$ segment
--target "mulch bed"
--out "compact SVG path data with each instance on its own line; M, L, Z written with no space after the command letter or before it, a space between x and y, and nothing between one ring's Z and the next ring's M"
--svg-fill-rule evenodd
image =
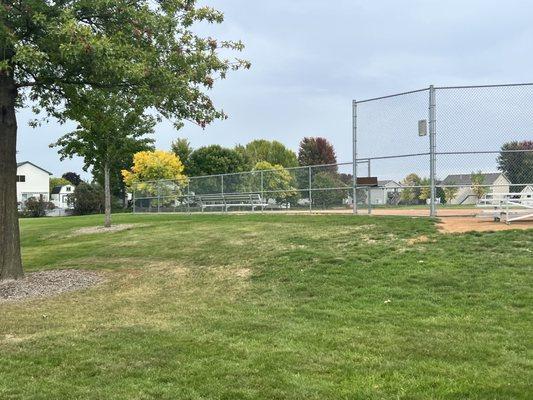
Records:
M0 281L0 301L5 300L19 300L49 297L63 293L85 289L96 285L104 281L103 274L93 271L65 269L63 270L53 270L28 273L21 279Z

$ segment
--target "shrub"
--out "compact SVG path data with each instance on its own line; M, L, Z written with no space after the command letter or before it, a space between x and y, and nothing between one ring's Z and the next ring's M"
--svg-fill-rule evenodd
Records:
M348 189L338 189L334 190L312 190L312 203L320 207L325 207L338 206L342 205L344 199L348 197ZM313 189L341 188L346 186L337 174L329 172L319 172L313 178L312 185Z
M97 184L90 184L82 182L75 188L74 192L69 199L69 204L73 206L73 215L85 215L89 214L102 213L104 209L104 193L102 188Z
M31 197L25 202L23 210L22 215L26 217L42 217L46 216L46 211L51 210L55 208L54 204L49 202L45 201L41 198L38 199L34 197Z

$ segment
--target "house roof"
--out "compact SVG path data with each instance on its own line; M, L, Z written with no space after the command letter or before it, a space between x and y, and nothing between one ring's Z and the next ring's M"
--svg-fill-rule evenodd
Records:
M61 190L62 186L60 185L58 186L54 186L50 194L59 194Z
M386 186L386 185L391 183L398 186L402 186L400 184L393 180L378 180L378 186Z
M453 174L447 176L440 184L447 185L472 185L472 174ZM498 173L483 173L483 184L487 185L491 185L501 176L506 176L502 173L496 172Z
M23 165L28 164L32 165L32 166L41 170L49 174L49 175L53 175L52 173L32 163L28 161L25 161L17 163L17 168Z

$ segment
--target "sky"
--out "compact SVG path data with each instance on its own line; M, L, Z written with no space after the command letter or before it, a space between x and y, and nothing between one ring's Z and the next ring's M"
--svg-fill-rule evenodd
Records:
M517 1L465 0L373 0L275 0L261 1L239 0L202 0L199 4L207 4L225 12L225 22L218 26L198 26L198 32L222 39L242 40L247 48L238 56L252 61L252 69L231 73L210 92L215 104L229 115L229 120L217 121L203 130L195 125L187 124L178 132L166 120L156 127L156 148L169 149L172 141L178 137L187 137L195 148L211 144L230 146L246 143L254 139L277 140L296 151L303 136L324 136L334 144L339 162L351 161L352 155L351 101L427 87L431 84L440 86L528 82L532 81L533 61L533 3L529 0ZM56 149L49 148L49 144L73 128L73 123L61 125L53 121L34 129L27 124L33 117L30 108L18 110L19 137L18 142L18 161L31 161L58 176L67 171L82 172L83 162L79 159L60 161ZM373 131L363 131L362 152L367 155L383 154L389 149L407 153L414 148L409 145L416 137L403 141L391 131L385 134L374 126ZM411 115L414 121L427 115L426 97L424 93L400 99L405 112L397 109L398 105L387 103L369 106L368 115ZM479 100L477 94L460 94L454 99L467 104L470 97ZM365 108L362 104L359 111L364 121ZM425 148L425 144L416 143L415 147ZM526 130L519 135L529 135Z

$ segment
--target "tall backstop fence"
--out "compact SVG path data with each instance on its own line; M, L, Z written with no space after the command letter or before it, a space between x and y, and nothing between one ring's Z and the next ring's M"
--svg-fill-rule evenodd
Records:
M352 101L352 129L353 161L348 163L250 171L240 173L192 177L182 183L167 181L138 183L134 188L134 211L139 212L197 211L241 209L284 210L335 210L349 212L369 212L373 209L405 210L411 208L435 216L443 209L471 208L491 197L508 194L533 200L533 83L475 86L431 86L427 88L365 100Z

